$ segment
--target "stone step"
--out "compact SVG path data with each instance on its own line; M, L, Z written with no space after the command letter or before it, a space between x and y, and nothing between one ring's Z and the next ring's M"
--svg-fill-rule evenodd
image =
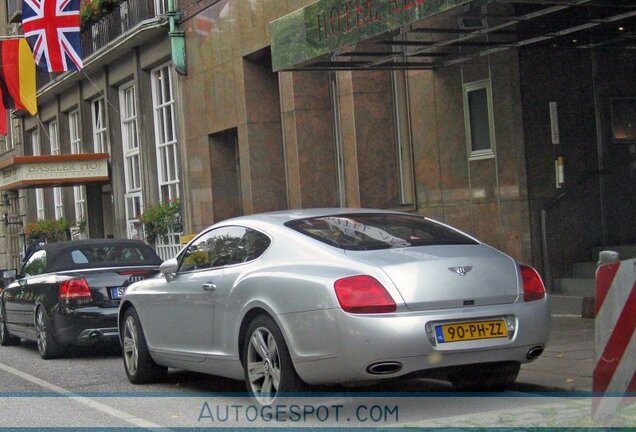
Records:
M572 277L578 279L595 279L595 277L597 266L597 262L579 262L573 264L573 270Z
M595 297L596 286L595 279L585 278L563 278L555 280L555 293L578 296L585 297Z
M636 258L636 245L632 244L628 245L604 246L592 248L592 260L598 260L599 252L608 250L618 252L621 260L625 260L629 259Z
M594 297L577 296L573 295L559 294L551 294L549 296L551 315L556 316L573 316L585 318L594 318Z

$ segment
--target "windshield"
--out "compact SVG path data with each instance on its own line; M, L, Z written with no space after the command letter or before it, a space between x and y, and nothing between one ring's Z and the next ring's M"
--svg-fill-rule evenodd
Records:
M285 225L303 234L335 247L347 250L370 250L435 245L458 245L477 244L474 240L456 231L422 217L410 215L373 213L374 214L351 214L327 216L303 219L287 222Z

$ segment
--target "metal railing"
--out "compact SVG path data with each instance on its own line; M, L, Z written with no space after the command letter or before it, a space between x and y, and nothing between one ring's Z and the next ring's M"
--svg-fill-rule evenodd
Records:
M568 188L556 195L545 204L540 211L542 249L543 261L543 276L549 292L553 292L554 287L553 274L553 270L548 231L550 211L555 208L565 199L574 193L580 191L582 187L590 182L599 178L608 173L606 170L596 170L583 175L581 179Z
M143 21L156 16L154 0L125 0L118 4L116 8L107 14L99 18L99 20L82 30L81 35L81 41L83 58L86 58L100 49L106 46L118 37L127 32Z
M157 253L161 259L165 261L165 260L176 257L176 256L181 249L181 235L178 233L169 233L169 234L162 236L157 237L156 242L155 248Z

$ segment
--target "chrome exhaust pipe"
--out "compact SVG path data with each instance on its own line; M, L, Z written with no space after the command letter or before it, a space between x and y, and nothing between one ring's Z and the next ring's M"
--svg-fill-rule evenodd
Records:
M374 363L368 366L366 370L369 374L378 375L385 375L392 374L398 372L402 369L402 365L400 362L392 361L388 361L384 362L380 362Z
M530 349L527 354L527 360L532 361L539 357L543 352L544 350L542 346L537 346Z

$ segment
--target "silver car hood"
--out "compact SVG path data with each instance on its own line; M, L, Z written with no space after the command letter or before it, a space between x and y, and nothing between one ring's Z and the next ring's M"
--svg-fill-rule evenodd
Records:
M354 260L378 267L387 274L401 294L408 308L414 311L433 310L513 303L519 295L517 265L511 258L487 246L481 245L439 245L367 251L345 251Z

